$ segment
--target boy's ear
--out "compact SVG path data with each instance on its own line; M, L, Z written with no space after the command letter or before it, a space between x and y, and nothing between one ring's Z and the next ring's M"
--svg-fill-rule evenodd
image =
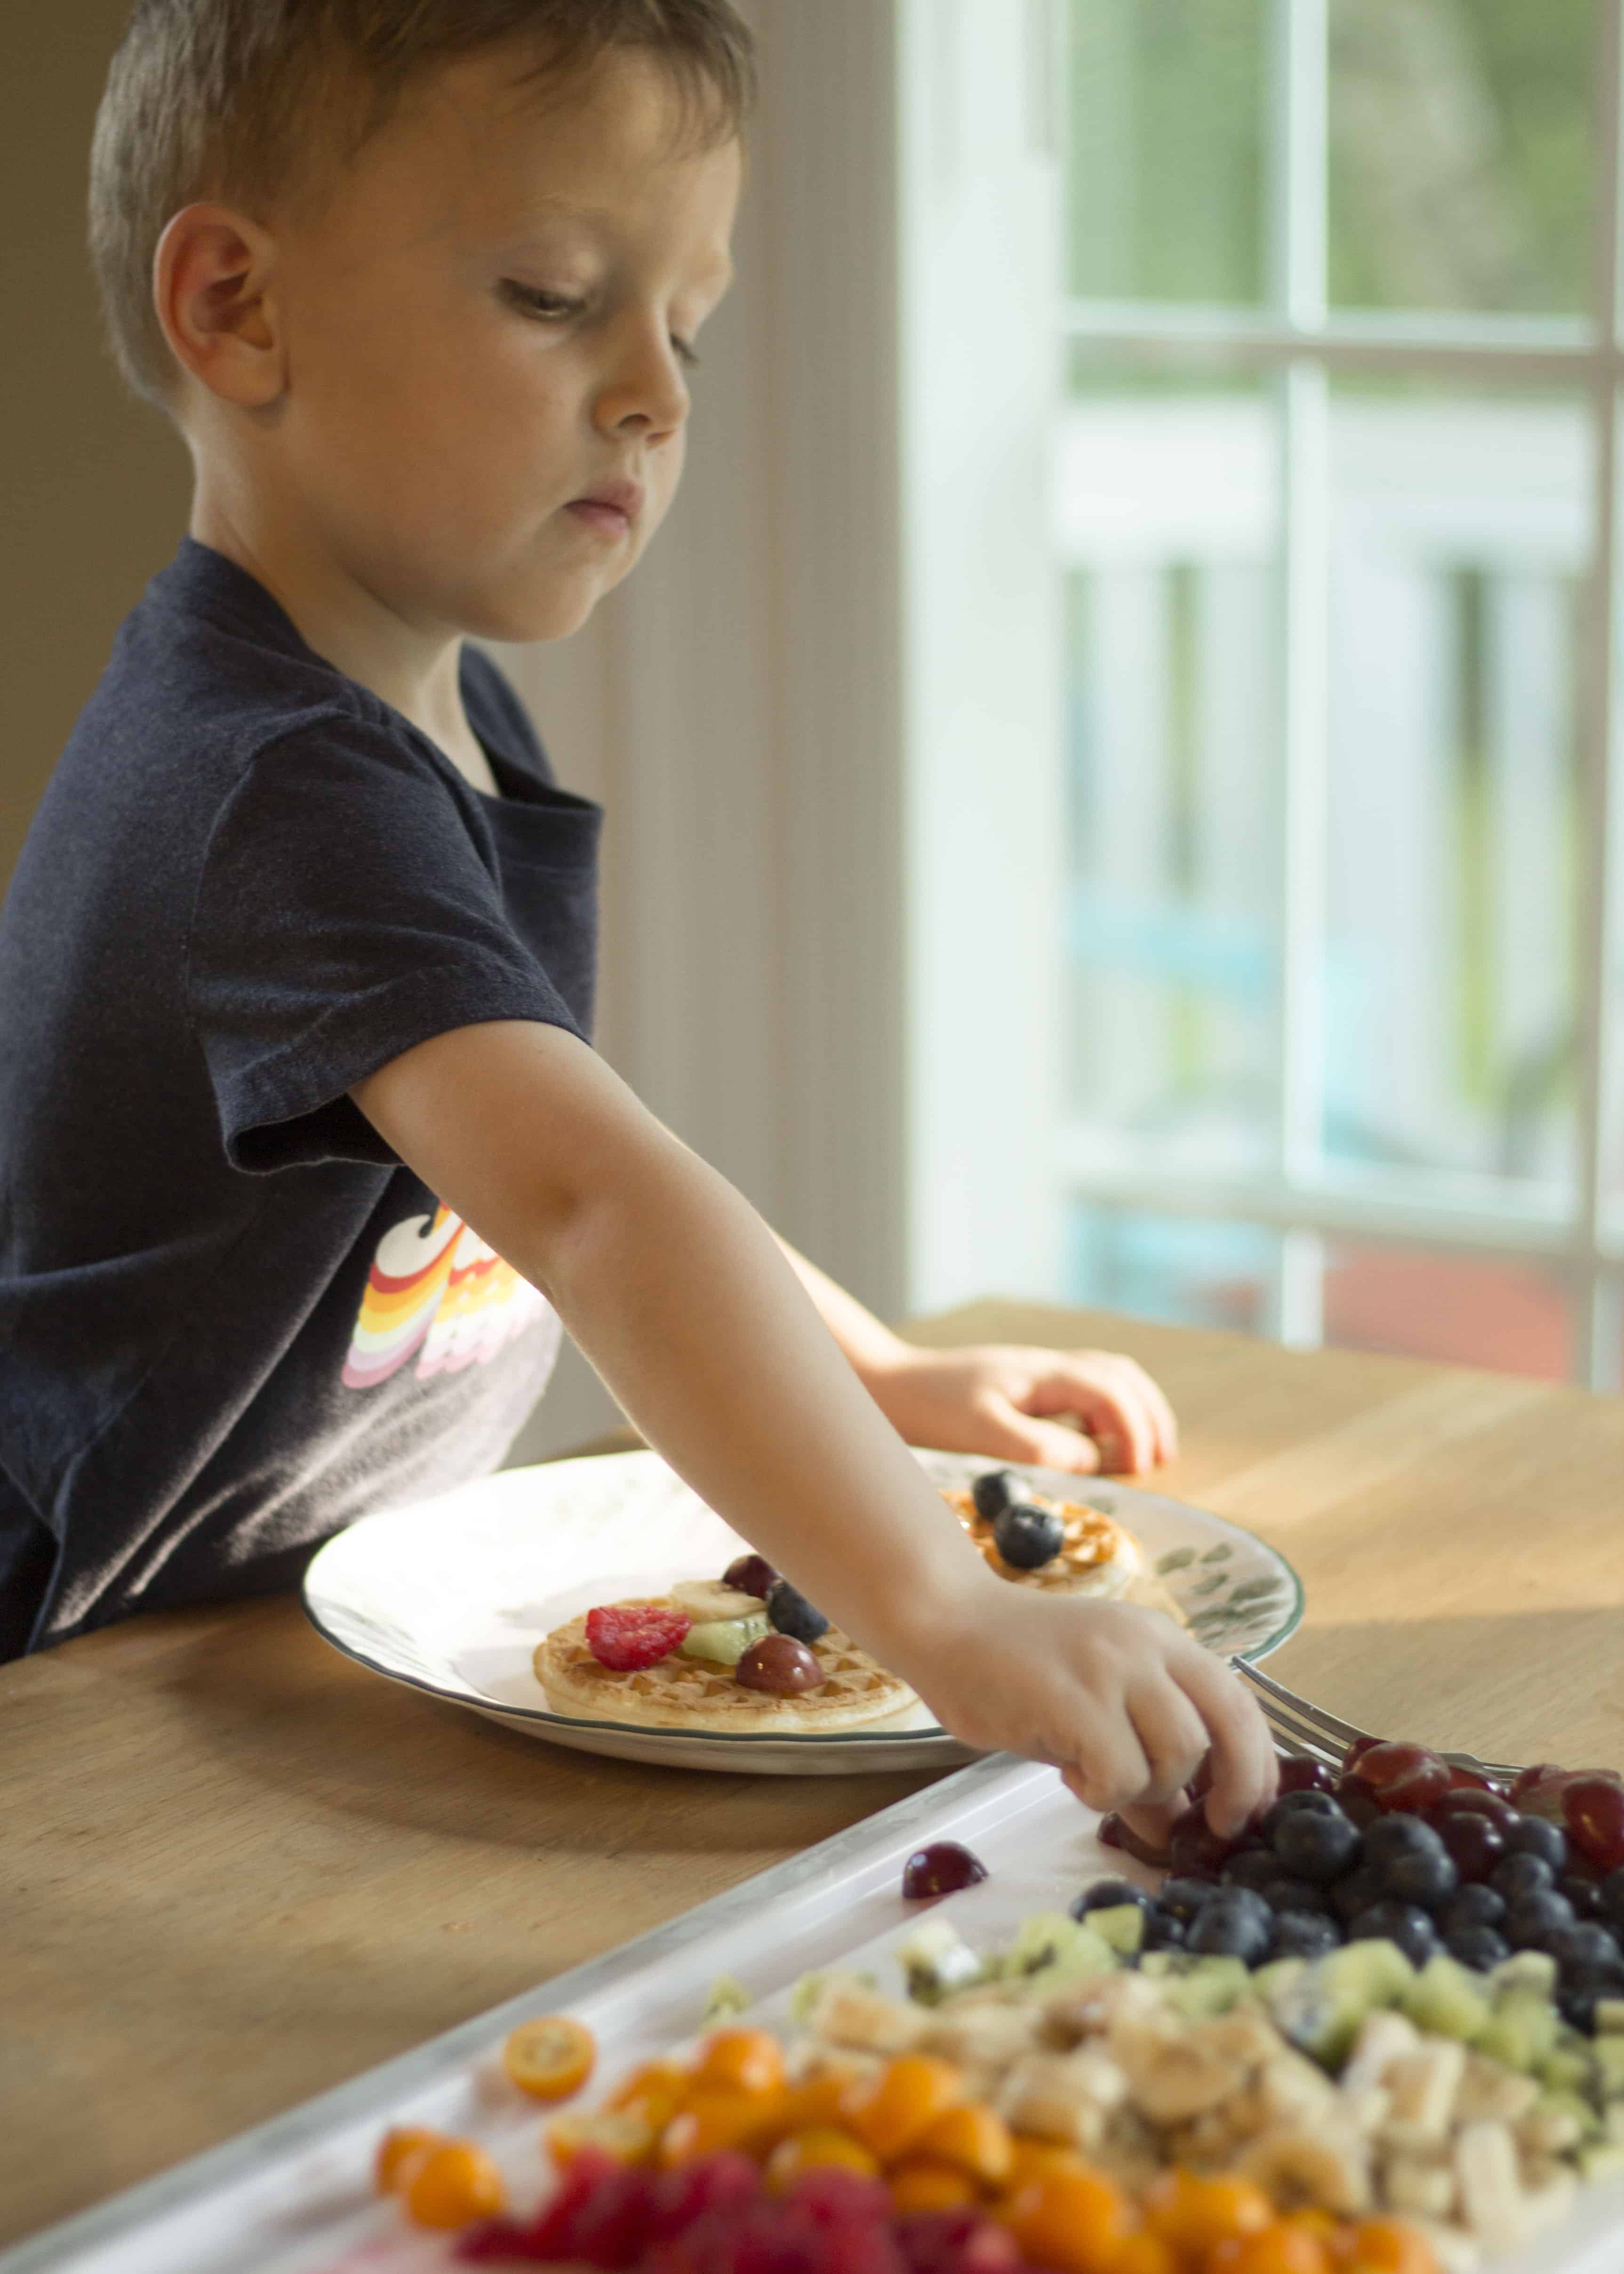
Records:
M244 408L265 409L282 393L286 365L269 287L274 263L274 242L265 230L228 207L201 203L187 207L170 218L159 241L154 267L154 304L169 344L183 367L216 396Z

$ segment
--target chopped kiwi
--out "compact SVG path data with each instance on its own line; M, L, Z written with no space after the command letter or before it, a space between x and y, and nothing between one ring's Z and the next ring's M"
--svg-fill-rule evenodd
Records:
M746 1649L772 1630L765 1611L739 1618L694 1624L678 1647L680 1654L699 1660L726 1666L735 1666Z
M1481 1977L1444 1953L1435 1954L1416 1977L1403 1998L1403 2011L1423 2031L1470 2043L1477 2037L1491 2018L1492 2002Z
M1053 1987L1116 1969L1118 1957L1109 1942L1094 1929L1094 1913L1086 1925L1060 1913L1037 1913L1023 1921L1014 1939L990 1970L1006 1980L1041 1977Z
M1294 2044L1328 2067L1335 2069L1345 2058L1364 2020L1372 2011L1404 2004L1412 1992L1416 1972L1397 1946L1380 1939L1347 1944L1311 1964L1305 1975L1284 1990L1274 2005L1275 2022Z
M982 1978L982 1962L947 1920L939 1918L926 1922L897 1948L896 1956L905 1971L908 1995L913 2001L932 2006L954 1991Z
M1581 2095L1574 2091L1545 2090L1536 2104L1536 2111L1553 2115L1567 2115L1579 2126L1582 2139L1588 2142L1598 2141L1602 2137L1602 2125L1595 2111Z
M1284 1997L1308 1974L1310 1961L1300 1957L1289 1957L1271 1962L1252 1970L1251 1984L1253 1993L1272 2009Z
M1243 1959L1214 1954L1199 1957L1181 1974L1169 1978L1164 1993L1168 2005L1189 2020L1212 2018L1227 2012L1250 1989L1251 1977Z
M1576 2092L1588 2097L1597 2082L1597 2066L1589 2040L1579 2034L1562 2029L1552 2051L1536 2062L1534 2073L1543 2086L1558 2092Z
M1555 1997L1559 1969L1555 1958L1546 1953L1535 1950L1521 1950L1494 1968L1489 1978L1497 2000L1516 1992L1532 1992L1548 2001Z
M1577 2161L1580 2173L1587 2184L1624 2176L1624 2143L1605 2141L1583 2145L1578 2150Z
M1624 2034L1598 2034L1593 2044L1593 2058L1604 2096L1611 2100L1624 2097Z
M1139 1904L1125 1903L1093 1909L1087 1916L1087 1926L1123 1957L1131 1958L1139 1951L1145 1931L1145 1912Z
M1547 1999L1531 1988L1514 1985L1498 1999L1493 2014L1473 2042L1477 2051L1515 2070L1528 2074L1555 2048L1560 2016Z

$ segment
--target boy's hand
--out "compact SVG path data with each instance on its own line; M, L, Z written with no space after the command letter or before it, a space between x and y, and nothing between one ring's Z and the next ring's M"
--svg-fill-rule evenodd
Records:
M900 1344L882 1363L861 1368L865 1385L894 1427L908 1443L1080 1472L1145 1471L1177 1454L1177 1426L1167 1400L1154 1381L1130 1357L1096 1351L1060 1352L1019 1346L991 1345L938 1351ZM1074 1415L1084 1434L1052 1418Z
M1252 1701L1229 1669L1160 1613L1118 1602L1083 1602L1004 1586L978 1593L973 1619L936 1653L918 1687L942 1724L966 1743L1010 1751L1058 1766L1069 1788L1091 1808L1130 1811L1137 1829L1153 1840L1164 1833L1205 1755L1211 1750L1214 1775L1206 1812L1215 1831L1230 1836L1276 1796L1277 1767L1272 1740Z

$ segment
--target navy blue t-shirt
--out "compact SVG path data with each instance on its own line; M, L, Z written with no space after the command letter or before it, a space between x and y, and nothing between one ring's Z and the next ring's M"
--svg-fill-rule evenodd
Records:
M434 1034L487 1020L538 1020L588 1037L593 1005L598 807L559 787L518 701L492 663L470 651L462 663L463 701L503 794L477 793L423 733L312 651L267 591L225 557L189 539L134 610L45 794L0 916L0 1658L150 1608L291 1585L312 1546L366 1510L427 1495L495 1466L546 1381L560 1335L549 1306L400 1163L346 1094L359 1079Z

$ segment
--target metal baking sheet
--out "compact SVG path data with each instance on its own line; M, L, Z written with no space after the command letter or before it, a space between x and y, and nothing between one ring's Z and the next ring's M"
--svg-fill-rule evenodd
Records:
M542 2193L541 2113L505 2083L496 2058L504 2037L522 2019L567 2009L594 2030L603 2080L695 2033L711 1984L722 1974L735 1977L772 2019L803 1972L850 1960L886 1977L891 1948L921 1916L898 1893L902 1862L914 1847L940 1837L962 1840L989 1865L989 1879L931 1908L953 1918L973 1943L1002 1939L1033 1909L1063 1908L1088 1880L1111 1871L1153 1879L1097 1842L1097 1820L1064 1792L1055 1772L1000 1756L981 1761L588 1965L564 1974L244 2136L0 2255L0 2274L39 2274L68 2268L94 2274L425 2274L452 2265L447 2240L406 2231L397 2210L371 2194L371 2159L386 2124L413 2121L479 2138L500 2163L521 2207ZM1624 2185L1590 2190L1565 2227L1495 2265L1499 2274L1620 2274L1624 2266Z

